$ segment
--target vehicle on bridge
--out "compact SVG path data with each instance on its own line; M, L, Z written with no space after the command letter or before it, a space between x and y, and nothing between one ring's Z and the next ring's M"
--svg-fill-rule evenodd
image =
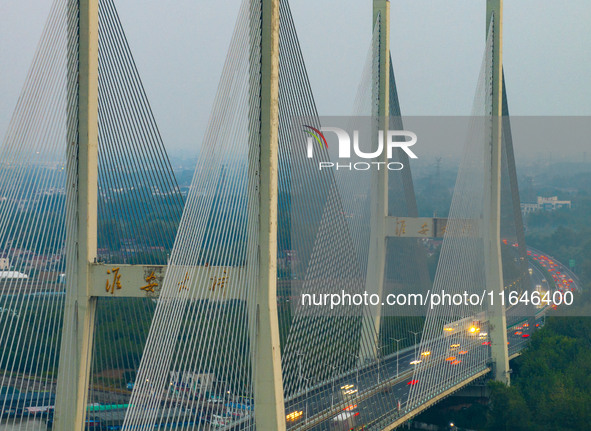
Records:
M330 424L330 431L349 431L357 426L357 419L359 415L359 412L348 411L344 411L333 418Z
M354 401L357 398L358 394L358 388L353 384L347 384L340 387L340 396L341 400L345 403L349 403Z

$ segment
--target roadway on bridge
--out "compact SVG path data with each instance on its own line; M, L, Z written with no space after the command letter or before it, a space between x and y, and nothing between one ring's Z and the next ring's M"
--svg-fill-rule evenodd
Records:
M320 386L316 387L286 403L289 407L286 413L303 412L297 419L288 423L288 428L300 430L312 429L317 430L330 428L330 422L335 421L335 416L344 411L358 413L355 423L359 425L368 424L383 416L399 411L404 412L410 391L414 365L410 363L421 358L421 352L415 350L414 346L383 358L378 362L351 372L346 375L324 383ZM532 311L532 307L522 304L508 308L507 312L509 352L510 357L517 354L524 348L533 329L527 321ZM551 290L552 286L547 279L549 273L541 270L533 263L534 255L545 256L542 252L528 247L528 254L532 262L531 282L534 286L541 285L546 290ZM343 402L340 396L340 388L347 385L354 385L359 395L357 401ZM563 265L553 259L561 272L574 280L573 288L578 289L575 276ZM537 309L536 313L539 317L544 313L544 309ZM379 367L380 384L376 380L376 375ZM307 395L307 402L298 401ZM374 368L373 372L366 372L370 367ZM542 321L536 320L536 326L540 325ZM448 342L443 336L441 343ZM478 348L489 348L485 344ZM474 374L481 370L474 369ZM462 366L461 362L454 366ZM349 406L356 406L355 410ZM332 395L327 397L327 393Z
M400 402L400 413L404 412L410 391L414 365L410 362L426 358L421 356L421 352L413 347L400 352L383 358L380 362L380 384L376 382L377 362L371 365L374 369L374 373L360 371L358 382L356 372L349 373L345 376L336 379L308 392L308 402L303 404L297 402L297 411L302 411L302 415L296 420L287 424L289 429L306 430L310 429L319 430L329 428L329 423L335 421L335 416L341 411L358 413L356 420L357 425L369 424L379 418L397 411ZM518 350L524 346L531 332L529 326L521 325L508 330L509 345L515 345L516 349L511 350ZM340 396L340 388L347 385L354 385L358 390L358 398L346 403L342 402ZM476 349L484 349L488 348L486 335L481 344L477 345ZM462 347L449 347L451 353L462 351ZM441 337L441 343L449 343L447 337ZM468 355L477 353L474 348ZM449 366L463 366L461 363ZM332 398L325 395L332 392ZM287 415L296 409L286 411ZM474 374L481 370L473 369ZM398 379L397 377L397 364L398 362ZM487 368L484 364L481 368ZM349 406L357 406L355 409Z

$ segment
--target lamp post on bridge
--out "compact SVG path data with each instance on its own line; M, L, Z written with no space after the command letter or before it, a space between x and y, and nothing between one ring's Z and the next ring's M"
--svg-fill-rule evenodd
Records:
M332 369L333 373L332 372L331 385L331 410L334 406L334 385L335 381L334 370L338 367L333 365L327 364L323 364L326 366Z
M415 338L414 339L415 352L414 354L415 358L413 359L417 360L418 359L417 354L417 336L422 332L418 331L420 332L409 331L411 330L408 331L413 334Z
M307 424L308 418L308 392L309 382L310 378L307 378L302 376L305 381L306 381L305 392L305 417L304 424Z
M303 377L302 372L302 356L305 354L301 353L303 352L297 351L295 353L298 357L298 362L299 378L298 391L301 392L302 380Z
M396 341L397 345L396 346L396 352L397 356L396 361L396 378L400 377L399 376L399 342L405 339L405 338L398 339L391 337L390 338L391 340Z
M382 346L377 347L377 380L378 386L380 383L380 362L382 353L382 349L387 346L386 345L382 345Z
M358 362L359 360L359 356L352 353L349 353L349 355L350 355L357 359L356 365L357 363L356 370L356 381L357 389L359 389L359 366Z

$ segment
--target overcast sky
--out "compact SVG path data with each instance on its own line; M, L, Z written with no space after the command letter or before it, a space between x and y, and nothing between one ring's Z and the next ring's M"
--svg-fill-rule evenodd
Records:
M192 154L196 152L203 135L239 6L239 0L176 0L170 3L159 0L115 0L167 148ZM504 63L511 113L515 115L591 115L591 0L504 0ZM469 115L483 51L485 28L485 0L394 0L391 7L391 43L395 72L403 113L410 115ZM291 6L320 115L346 115L350 113L370 39L372 2L368 0L292 0ZM0 135L4 134L49 9L49 0L0 0Z

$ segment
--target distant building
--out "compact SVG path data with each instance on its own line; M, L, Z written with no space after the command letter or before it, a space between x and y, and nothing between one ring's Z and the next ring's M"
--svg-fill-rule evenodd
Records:
M211 391L215 381L215 375L212 373L198 373L186 371L179 372L171 371L170 374L171 380L170 384L171 388L170 389L177 393L184 392L190 392L194 397L205 398Z
M28 275L26 274L15 271L0 271L0 280L19 279L28 279Z
M546 198L542 197L538 197L537 200L538 204L542 210L555 210L561 208L571 208L571 201L559 201L557 197L553 195L553 197Z
M571 208L571 200L558 200L558 196L549 197L545 197L537 196L537 203L521 203L521 210L524 215L534 212L541 211L551 211L562 208Z

